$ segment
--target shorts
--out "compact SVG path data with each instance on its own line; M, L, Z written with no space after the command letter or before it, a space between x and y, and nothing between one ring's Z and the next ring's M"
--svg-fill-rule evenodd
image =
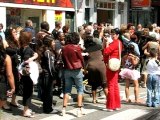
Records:
M73 83L74 84L76 85L77 93L79 94L83 94L83 78L84 76L81 70L82 69L78 69L74 70L64 70L64 79L65 77L64 82L64 93L66 94L67 93L71 93L72 87Z

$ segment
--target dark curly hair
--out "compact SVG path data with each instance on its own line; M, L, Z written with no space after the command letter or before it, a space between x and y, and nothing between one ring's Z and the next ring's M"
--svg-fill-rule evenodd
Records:
M12 34L12 32L15 28L16 31L16 27L14 26L9 26L5 31L5 36L7 40L14 40L14 38Z
M65 43L68 44L78 44L80 40L80 37L78 33L74 32L67 34L65 38Z
M5 36L7 41L10 46L15 46L16 44L16 47L20 47L19 43L20 42L16 40L15 42L14 38L15 39L12 33L13 31L17 29L17 27L13 26L11 26L7 28L5 32Z

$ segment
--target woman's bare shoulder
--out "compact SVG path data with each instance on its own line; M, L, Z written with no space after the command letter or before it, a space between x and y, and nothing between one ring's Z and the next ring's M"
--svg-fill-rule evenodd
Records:
M5 62L6 63L11 61L11 59L9 55L6 55Z

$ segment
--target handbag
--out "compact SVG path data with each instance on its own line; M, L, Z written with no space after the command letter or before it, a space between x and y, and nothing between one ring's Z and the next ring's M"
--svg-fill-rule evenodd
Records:
M109 56L109 59L108 66L111 71L118 71L120 69L121 63L121 56L120 45L120 41L119 44L118 49L119 47L118 51L119 49L119 59L117 58L110 58Z
M32 78L33 84L37 84L38 80L39 74L38 64L34 61L32 61L30 62L27 64L26 65L23 61L18 67L18 70L21 75L24 76L30 76L31 80Z
M43 71L43 70L39 62L37 60L36 63L38 66L39 73L40 75Z

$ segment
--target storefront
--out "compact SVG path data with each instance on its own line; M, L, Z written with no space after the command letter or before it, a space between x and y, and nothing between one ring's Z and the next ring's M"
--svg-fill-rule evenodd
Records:
M153 7L154 11L154 22L157 23L158 26L160 26L160 1L158 0L152 0L151 6Z
M142 26L146 27L147 25L154 22L154 17L155 13L154 12L154 8L151 7L151 0L131 0L130 11L131 15L130 13L130 22L131 22L135 25L142 24Z
M111 1L101 0L97 0L97 4L96 2L97 8L97 21L98 23L102 22L109 23L116 27L120 27L121 24L126 24L127 22L127 3L123 0L115 0Z
M33 21L33 25L36 31L38 32L40 28L40 23L43 21L47 21L50 25L50 31L52 31L55 26L55 21L61 21L62 23L62 25L69 24L72 30L73 30L74 26L73 22L74 20L74 8L72 3L71 0L28 0L30 1L22 0L16 0L12 1L8 0L0 0L0 8L2 16L0 22L2 22L3 23L5 27L7 27L11 25L18 26L24 26L24 24L27 19L31 19ZM71 19L72 22L67 22L68 20L68 15L70 20Z

